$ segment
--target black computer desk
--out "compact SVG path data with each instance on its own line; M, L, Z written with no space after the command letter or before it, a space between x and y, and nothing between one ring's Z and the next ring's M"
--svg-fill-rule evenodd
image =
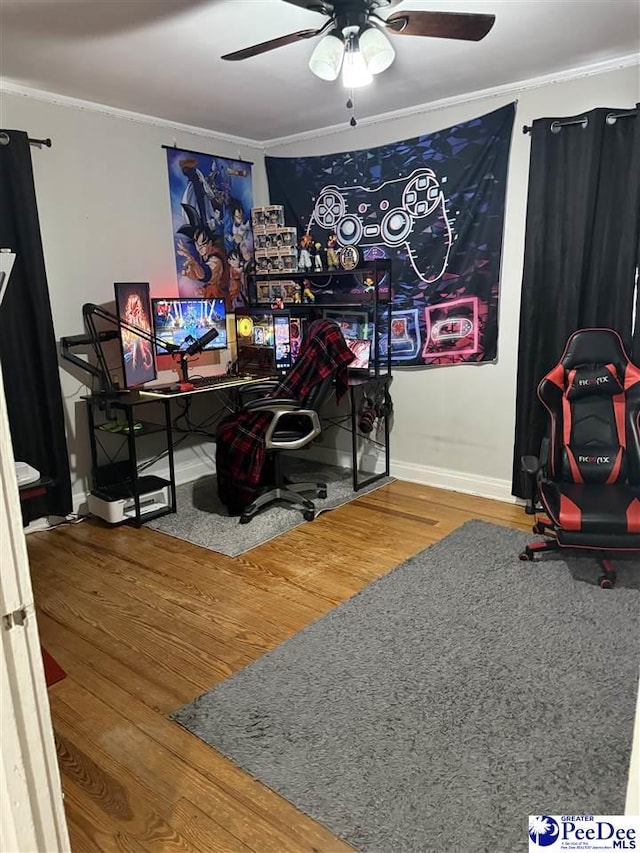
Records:
M230 380L222 383L186 391L149 388L108 397L100 395L83 396L86 405L90 442L92 491L115 498L121 498L127 491L135 504L129 522L138 526L151 519L176 511L176 489L174 455L174 433L171 404L175 400L185 400L205 394L232 392L236 406L240 398L236 395L247 387L255 388L265 381L272 382L276 377L259 378ZM383 419L384 449L385 463L382 471L367 472L359 469L358 458L363 442L373 441L380 446L382 440L362 434L358 428L358 417L364 399L388 393L392 378L391 373L377 376L353 375L348 378L349 424L351 443L353 490L357 491L389 475L390 461L389 438L389 413L385 412ZM169 471L168 479L153 476L139 477L138 441L146 436L164 434L165 439L164 452L167 458ZM148 511L144 503L144 495L159 489L167 489L169 497L166 506ZM153 416L153 404L162 406L163 414L161 419ZM117 419L123 427L117 431L106 428ZM98 451L99 446L109 461L101 464ZM123 460L117 461L121 448L126 448L127 454ZM111 443L110 450L104 446L107 442Z

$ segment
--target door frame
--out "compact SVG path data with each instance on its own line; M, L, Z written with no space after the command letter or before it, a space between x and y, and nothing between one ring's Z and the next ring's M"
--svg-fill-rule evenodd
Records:
M2 375L0 367L0 601L2 652L0 691L1 746L0 755L0 849L28 853L68 853L70 847L46 684L33 598L28 557L22 520Z

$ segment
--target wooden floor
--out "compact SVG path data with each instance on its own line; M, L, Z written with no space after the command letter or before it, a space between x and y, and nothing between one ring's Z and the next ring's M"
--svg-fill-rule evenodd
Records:
M236 558L228 558L145 528L111 527L90 521L27 537L42 642L66 670L69 676L49 689L73 852L88 853L99 851L199 851L203 853L300 853L304 851L349 851L350 847L170 720L168 714L269 650L402 561L445 536L468 519L477 518L529 530L531 521L518 506L401 482L395 482Z

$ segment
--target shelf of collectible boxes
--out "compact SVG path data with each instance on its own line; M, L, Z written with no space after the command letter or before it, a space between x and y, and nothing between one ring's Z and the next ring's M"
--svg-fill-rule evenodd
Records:
M359 316L361 321L372 334L366 336L375 340L371 350L370 373L375 376L391 372L390 326L388 319L392 293L391 262L388 258L362 262L355 270L334 270L314 273L300 272L288 273L285 279L281 274L256 272L249 280L249 307L239 312L250 314L257 311L267 314L284 310L294 317L305 318L309 320L324 316L340 321L341 315L348 316L349 308L356 323Z

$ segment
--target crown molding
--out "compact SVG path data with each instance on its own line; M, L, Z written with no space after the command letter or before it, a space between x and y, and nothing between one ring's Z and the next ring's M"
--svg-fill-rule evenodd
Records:
M267 140L258 140L225 134L203 128L105 105L24 86L4 77L0 82L0 91L74 109L91 111L145 125L160 127L234 145L244 146L267 153L274 147L345 133L348 129L343 123L324 128ZM636 54L629 54L612 59L577 67L564 71L447 98L358 120L358 127L369 127L395 121L401 118L429 113L451 107L488 99L516 95L521 92L621 69L640 64L640 57Z
M264 147L264 143L241 137L221 133L208 129L130 111L98 103L61 95L43 90L27 87L3 77L0 81L0 92L21 96L52 104L79 110L94 112L144 125L160 127L231 144L256 148L260 150Z
M640 56L636 54L629 54L617 58L574 68L564 71L464 94L377 115L373 117L358 119L358 128L369 127L395 121L402 118L441 110L450 107L471 103L481 100L514 96L521 92L621 69L640 64ZM274 147L345 133L350 129L342 123L322 129L310 131L285 137L267 140L261 143L266 153Z

